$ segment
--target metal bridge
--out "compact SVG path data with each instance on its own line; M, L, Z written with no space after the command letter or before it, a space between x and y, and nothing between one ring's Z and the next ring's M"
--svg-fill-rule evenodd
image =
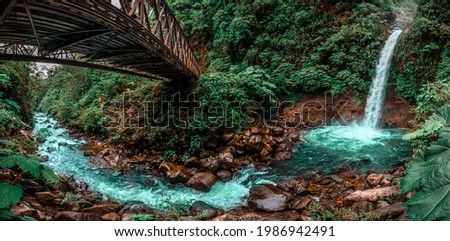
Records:
M198 78L200 74L198 63L193 52L174 15L164 0L126 0L104 1L87 0L83 1L61 1L49 0L45 1L21 0L0 0L0 60L32 61L64 64L102 69L158 79L179 79Z

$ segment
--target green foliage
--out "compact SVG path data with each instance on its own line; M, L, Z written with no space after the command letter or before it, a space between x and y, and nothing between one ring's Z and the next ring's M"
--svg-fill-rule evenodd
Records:
M433 1L419 4L418 15L414 20L412 26L399 43L396 58L396 62L395 67L392 71L392 77L396 84L396 89L400 97L408 100L417 101L419 105L426 105L426 98L423 98L423 88L428 88L426 84L434 82L448 83L450 70L450 43L448 40L450 37L450 27L445 22L448 17L449 8L449 4L442 4ZM433 109L429 109L425 111L433 111Z
M358 212L358 213L354 211L350 208L338 207L334 207L330 209L325 208L322 204L318 203L314 203L308 207L307 211L309 216L315 221L373 221L381 219L376 216L371 215L367 212Z
M6 182L1 182L0 185L0 194L1 192L0 201L0 209L8 208L10 206L14 204L17 204L21 198L23 194L22 188L18 185L14 185Z
M149 214L133 214L135 215L131 215L130 218L134 221L155 221L156 219L153 215Z
M435 112L425 123L419 130L406 136L407 139L420 143L420 147L425 148L425 151L415 156L416 162L412 164L408 167L406 176L401 181L401 192L406 193L416 191L418 192L409 200L405 204L409 208L407 213L408 217L414 220L450 220L450 214L450 134L450 105L446 105ZM438 140L428 145L430 140L437 140Z

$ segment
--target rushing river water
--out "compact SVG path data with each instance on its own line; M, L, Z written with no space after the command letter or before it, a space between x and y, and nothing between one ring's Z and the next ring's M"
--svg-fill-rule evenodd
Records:
M341 128L326 127L317 129L308 133L305 137L305 141L300 144L292 159L268 172L259 172L250 167L242 171L232 180L228 182L217 182L213 187L210 192L204 193L179 185L172 185L156 177L150 175L117 171L94 166L79 148L85 141L72 138L68 135L67 130L59 126L57 121L39 112L35 116L35 131L46 129L49 135L39 147L39 154L48 156L49 158L46 164L59 174L72 177L87 184L94 190L102 194L106 197L122 203L134 200L141 201L153 207L163 209L175 203L183 203L187 204L197 200L201 200L221 208L229 209L244 202L252 185L259 183L269 183L276 180L299 176L312 172L318 172L331 173L341 168L344 164L356 168L357 171L382 170L391 165L400 162L410 149L400 138L401 134L398 130L387 130L376 133L367 133L366 130L361 130L364 135L355 139L345 137L346 131L336 132L332 130L346 130ZM361 159L365 160L363 165L359 165Z

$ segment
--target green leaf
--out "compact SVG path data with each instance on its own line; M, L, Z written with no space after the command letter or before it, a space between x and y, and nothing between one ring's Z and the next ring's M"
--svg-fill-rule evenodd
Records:
M46 180L47 182L52 183L56 183L60 181L58 176L47 166L43 165L42 175Z
M20 105L19 105L14 101L8 99L4 99L4 102L8 104L9 106L13 107L16 111L20 111L21 108Z
M442 138L450 139L450 127L445 127L441 129L440 129L438 133L439 137Z
M425 158L427 162L431 162L435 161L438 162L445 161L449 161L450 155L450 139L441 139L436 142L430 145L427 149L425 153Z
M10 149L8 149L0 148L0 155L2 156L6 156L13 155L14 153L14 151Z
M31 174L36 178L38 178L41 176L42 168L43 167L39 160L32 156L24 156L24 158L18 158L16 162L19 167L25 172L29 172Z
M5 208L4 209L0 209L0 220L10 220L15 216L9 209Z
M8 156L0 156L0 168L10 168L16 165L18 160L22 158L26 158L22 155L10 155Z
M1 184L0 182L0 209L7 208L13 204L17 204L22 197L23 193L21 186L17 185L13 185L11 184L6 182L2 182Z
M20 145L14 142L4 139L0 139L0 144L12 147L20 147Z
M404 204L409 207L407 216L413 220L448 220L450 217L450 183L437 189L426 185L408 201Z

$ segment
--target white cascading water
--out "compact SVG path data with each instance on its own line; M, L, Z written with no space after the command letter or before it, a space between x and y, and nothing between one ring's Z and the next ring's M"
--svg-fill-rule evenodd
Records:
M368 98L367 99L365 111L365 117L362 123L363 126L373 128L375 129L377 127L382 114L382 110L384 102L385 92L385 85L386 85L393 56L396 45L399 37L403 30L395 30L390 36L386 42L381 54L378 64L376 68L376 75L372 83Z

